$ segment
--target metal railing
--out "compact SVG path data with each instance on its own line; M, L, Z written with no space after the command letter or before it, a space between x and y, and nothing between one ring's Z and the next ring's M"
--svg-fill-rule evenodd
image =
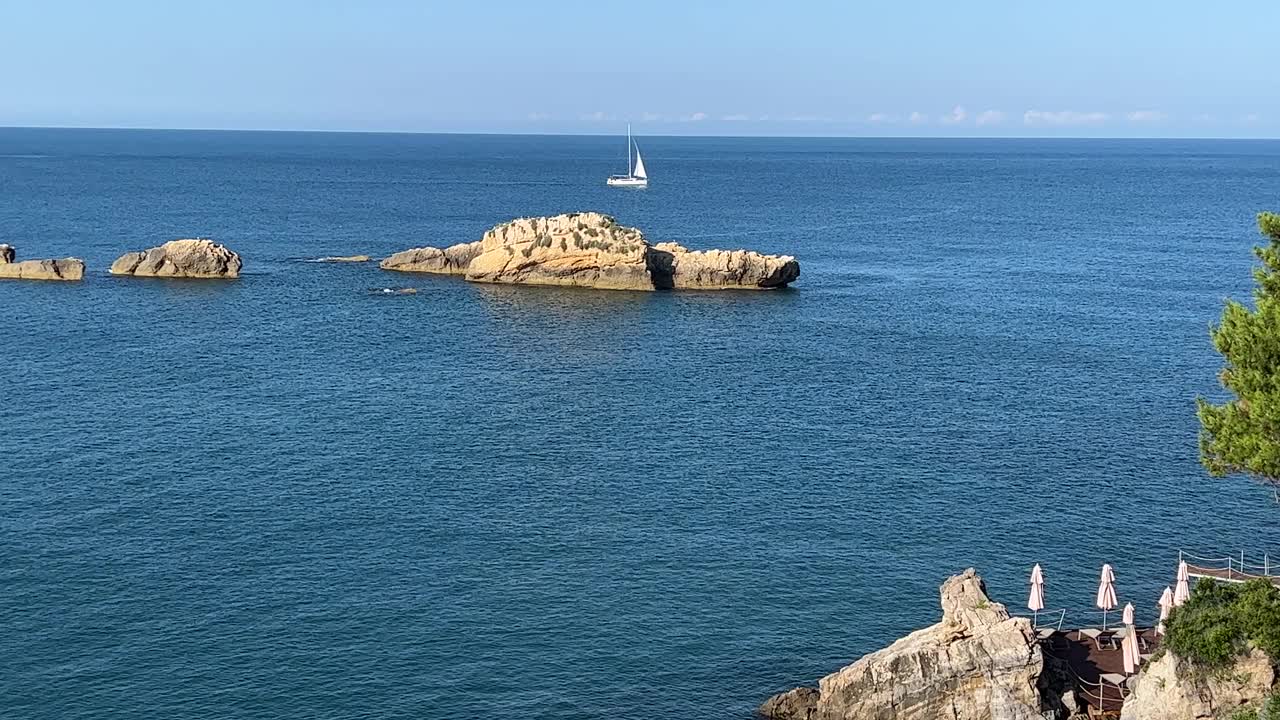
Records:
M1037 630L1049 628L1053 628L1061 632L1067 610L1064 608L1059 610L1045 611L1040 611L1036 613L1025 612L1011 613L1011 617L1022 617L1033 620L1033 628Z
M1261 563L1247 561L1245 552L1241 551L1238 556L1210 557L1196 555L1179 550L1179 562L1187 562L1190 575L1201 577L1209 577L1230 582L1243 582L1250 579L1260 578L1273 579L1280 578L1280 565L1271 563L1269 554L1263 554Z

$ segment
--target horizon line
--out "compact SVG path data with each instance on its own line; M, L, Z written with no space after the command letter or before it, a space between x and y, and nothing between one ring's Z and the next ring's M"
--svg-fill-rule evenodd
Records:
M614 132L520 132L433 130L349 130L251 127L240 128L121 126L59 125L0 125L0 130L89 130L112 131L263 133L383 135L419 135L541 137L611 137L618 134ZM1204 140L1225 141L1280 141L1280 136L1176 136L1030 135L834 135L778 134L743 135L648 133L640 137L732 139L857 139L934 140L1132 140L1155 141Z

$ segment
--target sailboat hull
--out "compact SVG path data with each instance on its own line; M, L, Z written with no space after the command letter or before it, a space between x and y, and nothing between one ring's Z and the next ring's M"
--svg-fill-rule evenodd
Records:
M647 187L648 183L647 178L642 178L623 176L616 176L607 178L607 186L620 187L643 188Z

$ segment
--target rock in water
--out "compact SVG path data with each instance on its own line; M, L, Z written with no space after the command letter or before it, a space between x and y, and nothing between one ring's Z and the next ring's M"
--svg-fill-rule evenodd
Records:
M651 249L654 254L668 254L670 258L670 286L676 289L717 289L755 287L765 289L785 286L799 278L799 263L791 256L770 256L747 250L725 250L691 251L677 243L659 243Z
M124 254L113 263L110 269L111 274L156 277L187 278L237 278L242 265L239 254L208 239L183 239L168 242L141 252L132 252Z
M413 249L392 255L380 264L382 269L462 275L474 282L551 285L627 290L684 289L765 289L782 287L799 278L799 264L790 256L768 256L744 250L694 252L672 242L652 246L638 229L620 225L611 217L594 211L514 220L491 228L480 241L440 249L428 247Z
M649 269L647 254L649 247L639 230L618 225L612 218L597 212L533 218L523 218L499 225L487 232L481 242L482 252L472 260L467 270L466 280L477 282L570 286L620 290L653 290L654 284Z
M0 245L0 279L42 280L63 281L82 281L85 269L85 263L77 258L49 259L16 261L16 249L11 245Z
M942 622L919 630L819 681L818 689L801 688L769 698L760 708L761 715L778 720L1042 720L1045 706L1037 686L1044 662L1029 619L1011 617L1003 605L990 601L980 577L972 568L947 580L941 587Z
M353 255L351 256L328 256L307 260L307 262L326 263L363 263L371 260L370 256L366 255Z
M454 274L465 275L469 264L481 251L482 242L477 242L454 245L442 250L434 247L426 247L407 250L391 255L380 262L379 267L388 270L442 274Z
M1276 673L1266 653L1254 647L1249 653L1238 658L1234 666L1224 672L1204 672L1166 650L1159 659L1147 664L1129 683L1131 691L1122 707L1120 720L1196 720L1204 718L1230 717L1236 709L1262 704L1270 695L1276 680Z

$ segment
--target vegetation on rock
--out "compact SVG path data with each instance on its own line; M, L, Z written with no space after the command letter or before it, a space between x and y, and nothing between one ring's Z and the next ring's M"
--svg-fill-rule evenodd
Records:
M1195 587L1188 601L1173 611L1167 624L1166 647L1180 657L1188 659L1206 669L1221 669L1227 667L1252 644L1267 653L1274 661L1280 658L1280 590L1266 580L1259 579L1240 584L1219 583L1209 579L1202 579Z

